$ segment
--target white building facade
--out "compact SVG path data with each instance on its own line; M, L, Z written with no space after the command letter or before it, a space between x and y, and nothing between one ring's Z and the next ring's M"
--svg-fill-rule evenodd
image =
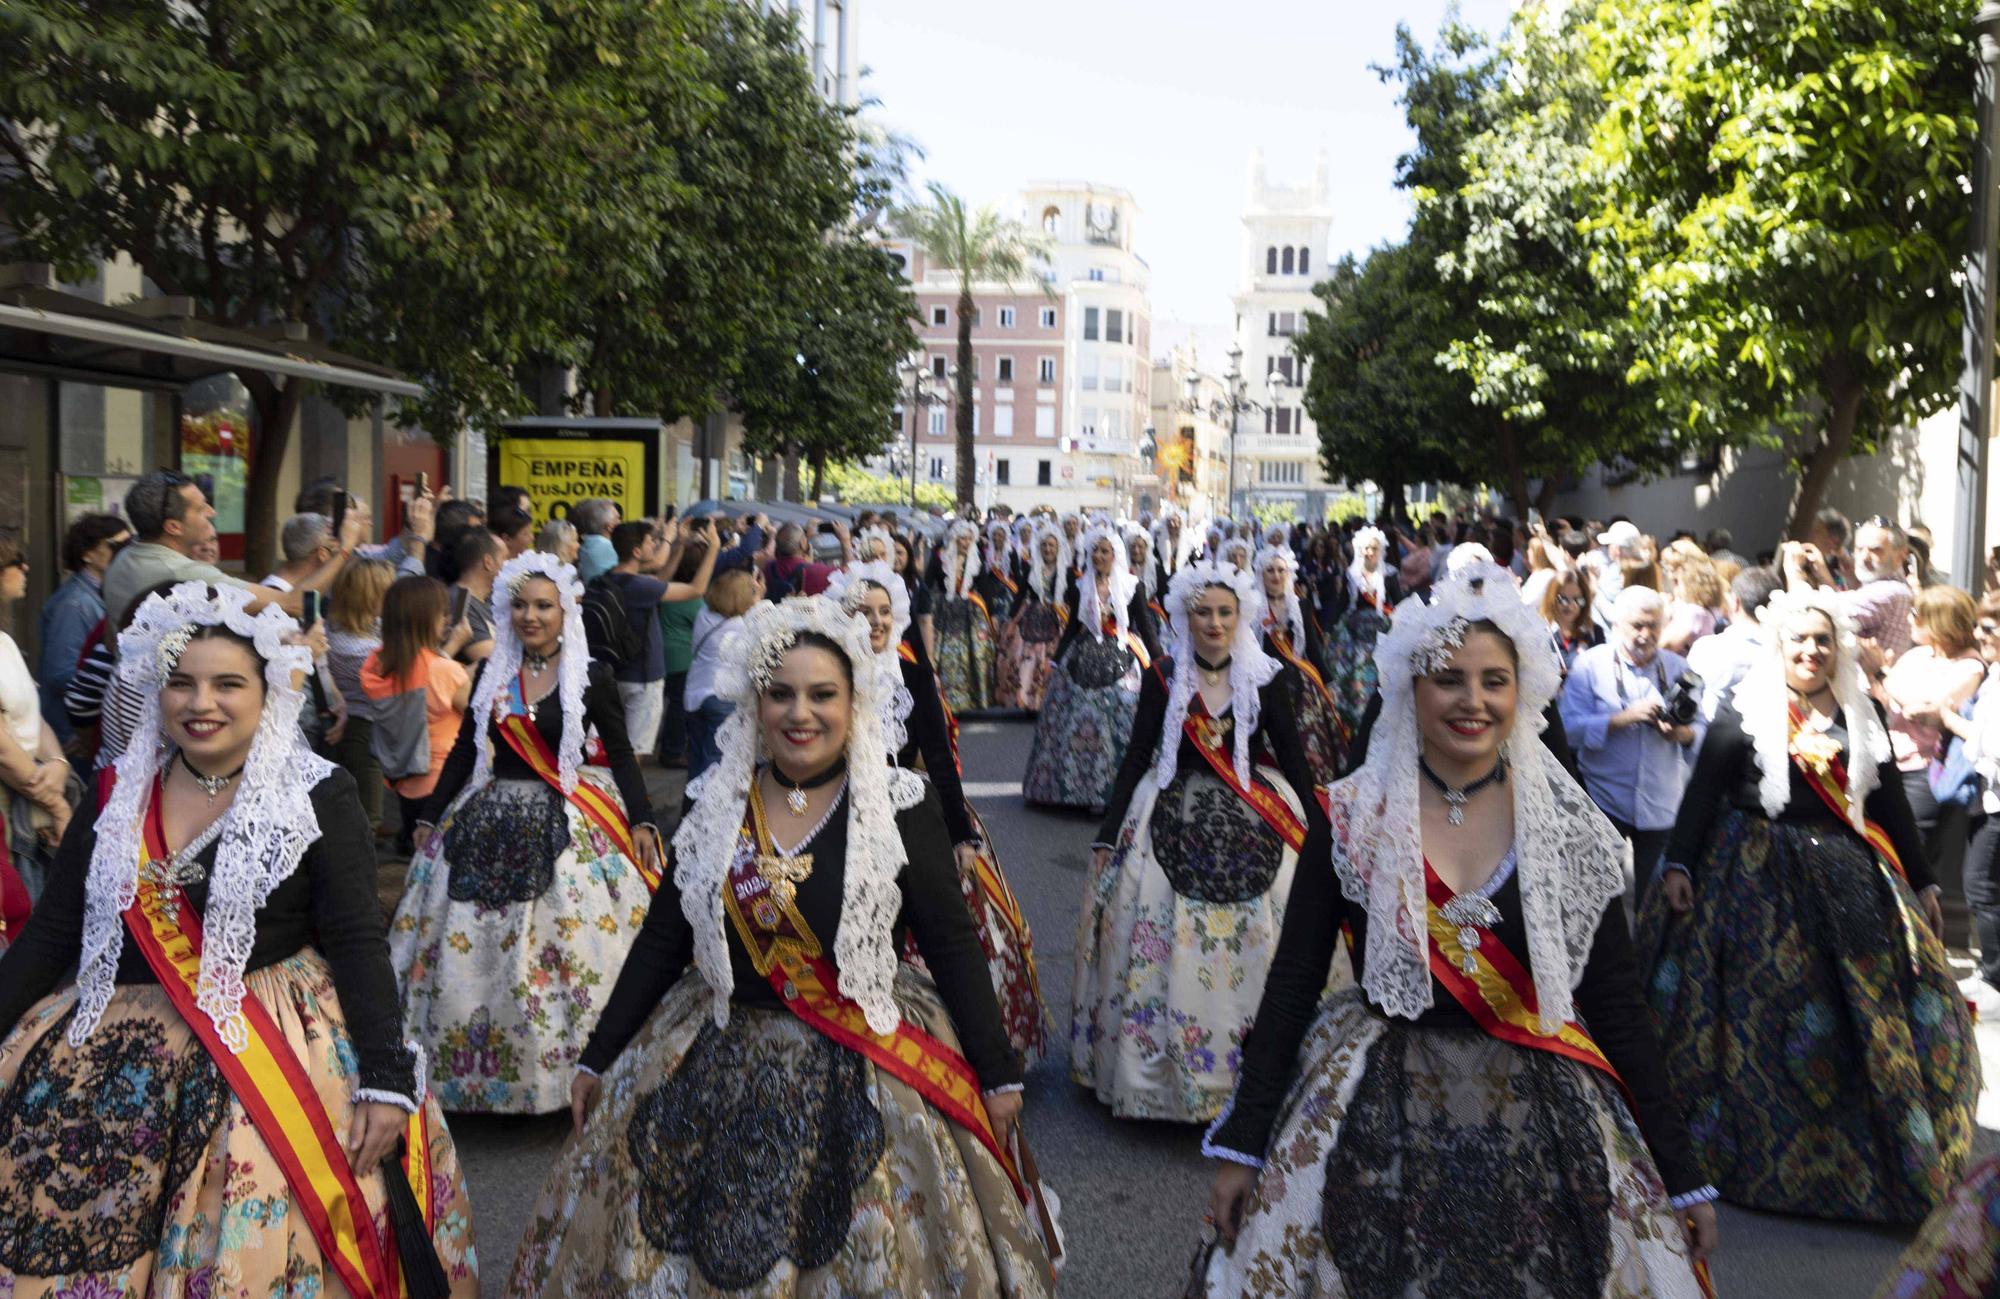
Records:
M817 88L826 101L848 108L859 103L858 0L752 0L764 14L787 11L796 17Z
M1304 410L1304 368L1290 350L1308 311L1321 309L1313 287L1327 277L1326 255L1332 218L1327 161L1320 155L1309 187L1279 187L1269 182L1261 149L1251 155L1246 206L1243 212L1238 291L1233 297L1235 338L1247 397L1261 408L1243 408L1235 432L1234 497L1246 511L1251 504L1291 504L1300 518L1322 519L1340 487L1323 472L1317 429Z

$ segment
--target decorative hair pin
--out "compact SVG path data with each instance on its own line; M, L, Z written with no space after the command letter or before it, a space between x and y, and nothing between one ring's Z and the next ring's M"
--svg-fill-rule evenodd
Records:
M1448 667L1454 653L1463 646L1465 636L1470 626L1470 620L1462 616L1454 616L1448 622L1429 632L1419 641L1411 656L1413 672L1418 676L1429 676Z
M172 675L186 649L194 637L197 627L190 622L165 634L158 643L155 653L159 676L162 681Z

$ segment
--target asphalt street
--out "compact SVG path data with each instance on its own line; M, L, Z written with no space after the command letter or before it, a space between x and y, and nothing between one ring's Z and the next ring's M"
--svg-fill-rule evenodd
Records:
M1026 1123L1045 1178L1058 1190L1070 1253L1061 1293L1086 1299L1139 1299L1178 1295L1198 1237L1210 1170L1199 1154L1199 1130L1169 1124L1120 1122L1068 1078L1066 1050L1059 1039L1055 1054L1029 1073ZM967 721L960 736L969 794L982 813L1034 933L1042 988L1066 1038L1068 1001L1073 979L1073 937L1094 821L1024 808L1018 790L1032 734L1031 721ZM1723 1299L1869 1299L1912 1233L1762 1214L1721 1207L1722 1246L1712 1269ZM567 1134L567 1118L509 1119L454 1116L452 1125L471 1186L485 1295L499 1296L540 1184ZM2000 1024L1981 1032L1990 1081L2000 1069ZM1984 1143L1991 1147L2000 1112L1991 1086L1981 1110Z

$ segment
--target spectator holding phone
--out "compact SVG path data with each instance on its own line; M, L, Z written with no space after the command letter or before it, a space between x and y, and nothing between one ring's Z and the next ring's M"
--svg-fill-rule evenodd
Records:
M465 623L470 634L454 656L469 666L490 657L494 647L494 620L491 602L495 580L507 557L503 543L484 527L475 527L462 530L454 547L456 578L448 593L449 614L453 623Z
M703 551L688 581L668 580L672 571L666 567L680 552L680 546L668 547L659 525L649 520L635 520L618 524L611 537L618 562L604 578L617 592L621 603L643 649L634 660L615 667L614 674L625 710L627 732L635 754L652 753L664 711L665 656L659 612L664 601L699 599L708 588L717 552L713 525L705 520L695 535ZM678 529L685 539L686 528Z

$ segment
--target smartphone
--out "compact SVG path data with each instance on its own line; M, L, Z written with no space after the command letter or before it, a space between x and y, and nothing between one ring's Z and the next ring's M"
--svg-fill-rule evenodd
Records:
M416 476L415 487L417 497L421 498L429 493L429 476L427 471L419 471Z
M304 591L302 595L302 608L300 623L302 627L309 630L318 622L322 612L323 594L316 591Z
M456 625L463 622L471 593L468 588L454 584L451 589L449 625Z

